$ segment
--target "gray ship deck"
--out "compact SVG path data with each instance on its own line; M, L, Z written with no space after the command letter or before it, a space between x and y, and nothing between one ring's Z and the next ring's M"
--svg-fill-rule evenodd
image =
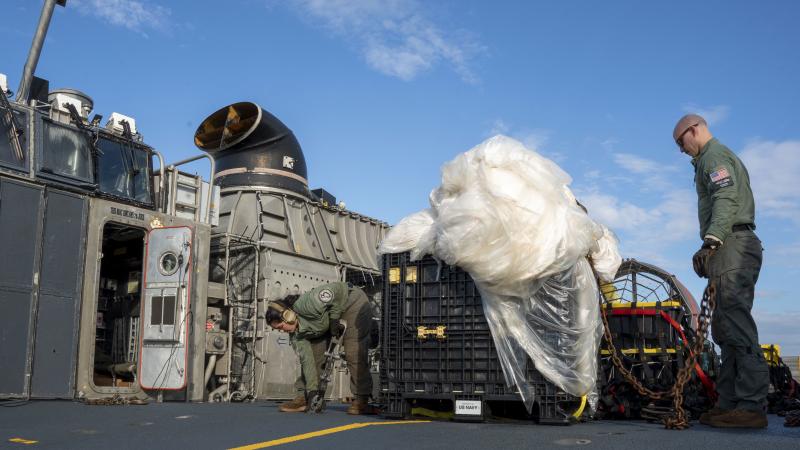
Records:
M359 426L352 424L388 422L374 416L347 416L342 405L332 405L324 415L281 414L273 402L246 404L200 404L168 403L139 406L92 406L66 401L35 401L14 406L6 401L0 409L0 448L65 449L96 449L189 448L195 449L260 448L274 446L290 448L339 449L343 448L428 449L556 448L571 447L650 449L741 448L800 448L800 428L783 428L783 418L771 415L769 429L754 431L718 430L695 423L689 431L665 431L661 425L634 421L600 421L561 427L515 423L477 423L429 422ZM337 427L345 429L314 437L307 434ZM295 442L270 442L288 437L299 437Z

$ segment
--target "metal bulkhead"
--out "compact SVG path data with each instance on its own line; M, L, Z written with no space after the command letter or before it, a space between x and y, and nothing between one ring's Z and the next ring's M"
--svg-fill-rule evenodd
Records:
M90 198L87 225L88 234L86 242L79 337L76 398L88 400L107 398L116 395L145 399L162 393L165 399L203 401L203 380L210 230L208 225L150 210L99 198ZM97 356L105 353L97 349L108 339L113 339L115 349L120 338L101 335L102 315L119 308L108 304L122 298L127 299L132 306L129 315L137 321L132 332L118 331L130 345L127 352L113 352L114 361L99 360ZM140 254L127 255L123 247L111 250L111 254L104 254L104 242L126 239L125 234L130 235L129 241L139 241ZM114 280L104 272L103 261L114 257L114 265L131 264L121 269L132 274L127 280ZM134 382L105 382L109 378L114 379L119 366L135 366ZM170 296L168 291L173 292L175 299L164 299ZM154 306L159 306L158 314L154 314Z

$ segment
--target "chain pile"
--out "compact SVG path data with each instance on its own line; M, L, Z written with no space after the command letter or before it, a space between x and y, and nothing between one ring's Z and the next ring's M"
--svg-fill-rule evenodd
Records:
M85 399L84 403L88 405L104 406L123 405L145 405L149 402L135 397L125 397L118 394L115 394L111 397L96 399Z
M800 427L800 410L790 411L785 413L785 418L784 427Z
M780 409L777 412L777 416L785 418L784 426L789 427L800 427L800 398L792 398L790 399L786 398L781 401Z
M684 365L679 372L675 383L670 391L657 392L647 388L625 367L614 344L607 318L602 296L600 298L601 317L604 325L604 336L610 352L612 361L615 367L630 385L641 395L646 396L654 400L673 399L673 405L674 415L667 416L663 420L665 428L682 430L688 428L690 424L683 406L683 396L684 386L688 382L695 367L697 356L702 353L712 313L715 309L716 287L714 281L709 281L703 295L697 329L695 333L695 338Z

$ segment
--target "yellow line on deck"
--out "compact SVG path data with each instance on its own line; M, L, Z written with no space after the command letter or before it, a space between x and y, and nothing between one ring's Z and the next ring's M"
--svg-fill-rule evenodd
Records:
M7 442L29 445L38 443L39 442L35 440L31 440L20 438L12 438L7 440L9 441Z
M345 425L316 431L287 437L233 448L228 450L253 450L265 448L303 440L326 435L354 429L362 428L370 426L389 425L398 425L409 424L426 423L431 422L426 420L409 420L405 421L366 422Z

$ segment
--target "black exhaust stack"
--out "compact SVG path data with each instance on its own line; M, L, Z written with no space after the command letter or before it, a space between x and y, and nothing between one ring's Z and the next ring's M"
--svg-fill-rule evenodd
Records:
M56 4L65 7L67 0L45 0L37 27L23 72L16 98L17 102L22 102L27 103L32 79L38 63L42 48Z
M239 102L225 107L212 114L201 123L195 134L195 146L213 156L216 162L215 184L222 188L233 187L273 187L287 190L300 194L305 197L309 196L306 162L300 145L291 130L277 118L254 103L250 102Z

